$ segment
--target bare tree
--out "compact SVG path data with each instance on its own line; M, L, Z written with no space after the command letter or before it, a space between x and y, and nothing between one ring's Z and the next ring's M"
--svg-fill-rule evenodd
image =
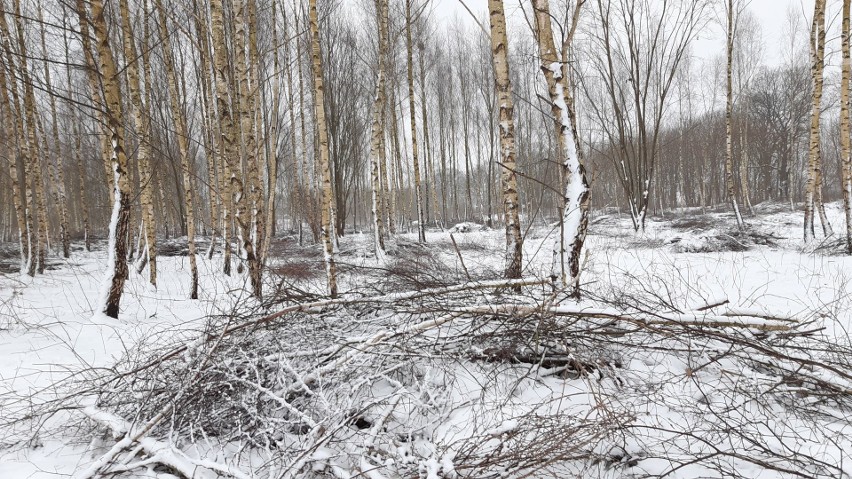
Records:
M406 0L406 42L408 91L413 164L414 174L414 191L417 214L418 226L418 239L421 243L426 241L425 230L425 222L423 210L423 201L420 166L417 141L416 116L414 86L413 57L412 31L412 24L414 20L412 12L413 0Z
M195 218L194 195L191 180L189 149L189 134L186 122L186 113L182 111L176 76L170 35L167 23L166 12L162 0L155 0L155 4L159 12L159 27L162 44L163 58L167 77L170 109L175 127L179 151L183 183L183 197L188 244L188 254L190 265L190 299L198 299L198 271L196 257L195 234ZM256 290L254 295L261 296ZM254 279L251 284L254 286Z
M23 26L20 0L14 0L14 13L18 50L17 75L20 77L23 89L23 102L21 114L24 120L26 137L20 139L24 146L25 176L32 185L27 191L28 212L31 208L37 217L36 229L37 233L35 264L30 263L29 274L33 274L33 266L40 275L45 271L48 241L47 226L47 213L41 162L42 149L39 143L37 132L38 115L33 82L29 72L27 51ZM31 249L33 238L31 234L30 241ZM3 27L4 31L8 32L8 27Z
M149 269L149 282L156 287L157 281L157 269L156 228L152 196L153 185L151 179L151 169L149 163L151 155L148 128L147 111L142 99L139 63L134 43L131 14L127 0L120 0L119 7L122 23L124 54L127 60L127 83L133 110L134 128L139 141L137 155L140 177L140 197L145 245L145 254L140 254L140 258L137 264L137 272L141 272L146 262Z
M638 230L643 229L648 211L664 121L672 85L680 65L687 54L690 44L707 21L708 0L661 0L657 2L642 0L597 0L597 28L591 33L593 46L598 46L603 53L589 55L589 61L603 90L598 92L588 78L582 78L593 118L611 147L606 154L618 172L616 176L625 193L634 228Z
M804 239L806 243L814 238L814 214L819 214L825 237L832 235L832 229L826 217L822 197L822 179L821 130L820 126L821 106L823 91L824 55L825 43L825 0L815 0L814 11L810 38L811 70L813 86L810 131L809 156L807 172L808 173L805 196Z
M109 136L109 141L112 146L111 164L114 175L114 200L109 231L109 259L104 281L105 295L104 313L109 317L117 318L119 313L119 305L128 271L126 260L127 244L126 240L129 226L131 193L128 163L124 148L123 113L120 74L114 59L102 0L91 0L91 15L96 40L99 63L97 70L100 74L104 92L106 124L104 134ZM88 22L84 0L77 0L77 9L82 24Z
M311 51L314 87L314 106L319 148L319 165L322 176L321 227L321 237L323 242L329 295L333 298L337 296L337 270L334 258L332 239L332 219L331 215L332 203L332 197L331 174L329 161L328 133L325 119L324 88L322 57L316 0L309 0L309 24L311 39Z
M508 42L503 0L489 0L491 47L495 79L495 86L499 107L501 153L500 158L502 169L503 205L506 234L505 266L504 273L506 278L520 278L522 271L523 241L521 237L516 172L516 158L514 112L508 54Z
M732 125L733 95L732 70L733 60L734 41L736 29L734 9L734 0L728 0L726 4L727 22L726 49L726 111L725 115L726 121L726 146L725 169L725 181L728 200L731 204L734 211L738 228L743 229L743 220L741 215L734 188L733 165L733 134Z
M249 267L252 283L259 285L255 295L260 296L260 266L262 262L260 255L263 243L263 236L265 232L262 200L263 195L258 164L258 156L256 100L258 92L256 65L257 61L256 42L250 17L254 7L254 0L239 0L234 4L236 29L232 41L236 63L236 73L238 82L239 128L241 141L241 157L245 166L247 182L240 186L248 193L248 207L237 207L237 223L244 223L251 238L242 238L245 251L252 249L256 264ZM243 225L239 224L242 236L246 234L243 230ZM247 249L245 242L253 243Z
M551 22L552 17L548 0L533 0L536 39L538 43L540 67L547 83L552 115L555 124L563 177L565 181L560 232L554 246L551 276L555 284L569 289L570 296L579 297L580 258L586 234L589 210L589 189L580 153L573 100L567 74L568 66L564 56L556 49ZM577 27L583 2L578 2L573 13L572 23L563 44L566 49L570 46Z
M59 210L59 238L61 242L63 258L70 258L70 239L64 171L62 159L65 156L60 153L60 142L56 101L56 95L48 94L51 119L51 137L54 150L50 154L48 143L45 137L45 151L53 160L48 165L54 172L51 176L56 177L51 181L54 203L54 207ZM40 38L43 60L44 83L47 89L54 89L51 78L50 59L45 37L46 25L44 21L43 7L40 0L37 5L40 28Z
M224 11L222 0L211 0L211 12L215 60L217 105L222 141L222 152L226 165L228 179L226 183L226 194L233 203L234 211L233 215L239 229L241 244L249 270L249 275L253 296L262 297L262 273L260 263L256 255L251 230L251 219L246 206L247 200L243 181L238 173L240 169L237 159L239 155L239 135L232 113L230 98L236 97L227 74L229 68L224 20ZM225 240L226 250L229 246L229 241ZM228 228L226 215L225 229Z
M7 80L5 67L0 67L0 119L4 150L4 156L8 158L14 208L16 214L21 261L20 266L21 272L33 275L35 263L32 257L33 232L31 216L26 194L24 190L29 191L29 183L25 168L23 174L23 190L19 180L18 157L17 151L10 146L14 144L11 140L15 136L19 145L24 143L24 138L22 115L13 113L19 106L16 82L13 73ZM5 13L0 12L0 32L6 64L12 70L13 63L9 37L8 25L5 18ZM14 102L10 99L9 91L15 98ZM13 131L7 131L7 125L12 126ZM23 162L28 161L24 155Z
M371 147L370 158L371 198L371 206L373 222L374 240L374 246L377 259L381 259L385 255L384 232L381 207L382 202L381 173L381 151L384 147L382 139L385 128L383 121L383 114L385 107L385 96L387 45L387 19L388 11L387 0L376 0L376 18L378 30L377 62L378 66L372 116Z
M852 132L850 128L850 76L852 68L850 57L850 4L850 0L843 0L842 11L842 30L841 34L842 44L842 68L840 92L841 96L840 105L840 127L841 161L842 168L841 183L843 195L843 203L846 222L846 245L847 253L852 254L852 146L850 146L850 136Z

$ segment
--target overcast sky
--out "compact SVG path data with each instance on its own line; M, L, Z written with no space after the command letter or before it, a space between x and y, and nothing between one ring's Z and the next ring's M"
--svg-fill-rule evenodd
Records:
M804 27L809 27L813 8L813 0L751 0L747 8L760 20L766 55L764 64L773 65L781 62L781 47L787 19L787 11L792 8L802 19ZM706 59L724 53L724 38L720 27L714 26L696 46L695 54ZM471 21L470 16L461 5L460 0L432 0L434 4L434 13L437 18L450 19L457 15L467 21ZM530 0L504 0L505 6L510 24L516 26L521 25L522 20L516 20L519 1L527 2ZM487 19L487 0L464 0L470 9L480 18ZM830 4L827 17L829 22L840 25L835 11Z

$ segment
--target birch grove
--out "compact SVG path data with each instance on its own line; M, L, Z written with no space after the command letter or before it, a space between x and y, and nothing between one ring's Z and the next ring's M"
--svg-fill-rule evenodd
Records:
M852 0L0 0L0 477L93 479L143 477L199 479L690 477L724 478L849 477L852 452L852 323L852 14Z
M291 236L299 248L314 248L321 257L325 295L346 291L338 276L351 265L339 256L340 239L369 233L374 267L385 268L407 254L410 239L425 246L433 233L505 227L504 276L518 279L533 256L524 247L529 230L549 224L554 234L550 275L557 290L575 298L581 292L586 234L596 214L627 215L641 235L647 220L692 207L707 212L726 204L744 235L743 209L753 218L774 201L804 214L804 241L816 249L814 222L818 216L826 242L837 241L829 223L834 201L843 202L847 238L852 238L849 120L848 34L841 23L838 36L827 16L837 2L818 0L811 11L789 13L782 63L769 64L760 55L767 48L748 2L595 0L562 3L526 0L507 10L498 2L460 6L463 17L452 21L437 14L427 0L376 0L357 3L295 0L73 2L4 0L0 24L0 155L2 159L0 238L15 244L15 270L35 277L62 260L74 261L76 241L87 254L107 249L111 256L104 282L104 312L116 317L128 268L158 288L158 256L179 253L187 257L186 296L194 299L206 293L198 278L209 260L227 277L248 282L253 297L262 299ZM707 32L722 32L714 58L696 53L698 39ZM842 66L838 79L824 70L836 62Z

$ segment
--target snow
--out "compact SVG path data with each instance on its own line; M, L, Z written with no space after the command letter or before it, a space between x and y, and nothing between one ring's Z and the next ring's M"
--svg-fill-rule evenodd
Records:
M489 228L484 225L472 222L464 222L453 225L453 227L449 229L449 232L454 234L461 233L469 233L479 231L485 231Z
M746 396L747 388L772 387L795 394L800 385L781 383L769 371L748 367L713 346L681 338L660 342L620 364L599 365L596 371L576 377L557 367L466 361L440 365L437 357L427 358L416 384L404 384L391 373L371 384L376 403L363 411L373 425L362 433L377 447L389 437L416 429L420 434L395 444L392 459L377 454L349 460L347 454L359 454L361 443L320 445L304 458L305 476L288 473L287 477L395 477L394 468L413 467L423 477L464 477L468 472L466 458L481 459L518 446L526 437L584 441L599 461L571 461L531 477L630 477L659 474L677 478L718 477L723 469L748 477L771 478L788 476L750 461L756 452L742 435L717 436L712 443L703 442L722 421L734 422L764 441L768 449L798 457L808 454L839 468L835 472L849 475L852 430L840 409L814 424L788 411L782 402L758 403ZM760 211L758 217L748 221L752 236L736 237L746 248L735 252L714 240L735 228L731 214L712 214L695 224L695 215L650 219L645 236L633 236L629 217L600 217L590 225L582 283L594 295L623 299L625 307L605 306L589 296L576 303L549 306L552 312L621 317L636 322L658 320L692 323L730 322L738 328L807 323L829 343L848 344L852 318L852 302L846 286L852 278L852 257L823 254L800 244L801 218L784 211ZM0 276L0 313L15 316L0 322L0 409L13 415L20 411L7 394L34 394L38 401L50 400L50 386L76 372L113 366L139 343L154 345L189 344L186 355L200 355L205 343L198 339L207 315L229 311L248 296L244 278L225 278L219 273L221 256L199 257L200 300L188 300L189 270L185 257L158 257L160 288L151 290L144 275L130 274L118 321L99 314L100 275L109 260L102 246L93 253L77 251L57 269L34 278ZM73 428L49 437L25 429L0 433L0 478L67 477L87 471L133 424L83 397L79 401L87 416L108 425L112 433L105 438L79 437ZM323 327L340 328L351 341L336 358L316 365L313 378L300 369L301 380L283 388L304 388L306 381L317 380L323 393L335 383L320 377L369 365L370 348L381 348L381 355L397 354L387 341L401 335L421 334L423 344L436 344L473 327L473 320L457 312L394 325L391 311L382 319L394 328L358 330L365 318L329 320ZM256 477L221 445L200 444L178 448L165 436L150 436L140 444L162 458L192 469L194 477ZM470 273L502 269L503 231L474 229L456 239ZM550 274L549 248L559 232L536 224L525 241L525 275L542 279ZM373 264L371 235L350 235L341 244L342 252L363 251L346 259L355 266ZM505 305L489 291L500 283L484 281L466 308L494 312ZM839 372L815 365L799 375L849 391L852 381ZM641 290L659 292L681 307L681 311L646 311ZM383 304L436 295L449 288L437 287L414 292L391 292L371 300ZM595 434L591 425L602 418L632 423L631 434ZM678 461L695 454L711 454L715 447L742 453L673 469ZM341 302L362 297L348 292L366 280L356 272L341 275ZM119 477L169 477L142 466ZM78 412L64 411L49 419L53 425L81 417ZM437 254L442 262L457 264L456 251L449 246ZM429 244L449 243L448 232L429 231ZM843 210L834 203L827 210L833 222L841 225ZM591 353L575 345L565 350L577 359L589 359ZM816 352L802 351L776 362L784 366ZM532 423L532 417L563 417L565 424ZM337 348L324 342L315 348L320 357L330 356ZM311 350L280 352L291 357L308 357ZM696 432L694 441L675 433L684 429ZM323 291L323 274L308 289ZM818 405L820 399L804 395L798 399ZM677 351L684 343L696 347L692 352ZM770 242L758 244L764 233L772 233ZM463 449L475 437L478 450ZM608 325L608 319L590 319L595 324ZM416 241L416 232L400 239ZM284 397L281 391L268 389L269 394ZM24 447L7 447L20 440ZM506 478L520 472L503 471ZM801 472L818 476L817 469Z

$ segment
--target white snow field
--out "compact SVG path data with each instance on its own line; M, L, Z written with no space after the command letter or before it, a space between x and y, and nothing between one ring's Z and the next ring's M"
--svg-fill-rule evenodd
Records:
M402 235L382 265L372 257L371 234L349 234L340 241L341 300L324 299L320 245L300 247L283 239L273 250L264 303L249 298L243 277L221 275L221 255L199 258L201 299L188 301L189 267L185 256L160 257L158 289L131 270L118 321L97 313L95 306L107 258L102 246L91 253L75 251L70 260L34 278L13 274L0 275L0 479L75 477L180 478L395 478L852 477L852 343L848 333L852 319L852 258L842 255L836 239L802 247L801 214L775 204L748 218L749 234L737 234L731 214L691 212L649 220L646 233L634 234L628 217L593 215L583 263L583 298L579 303L551 295L548 284L528 284L519 292L480 282L500 279L506 233L468 223L449 232L429 231L427 246L414 245L415 235ZM524 278L548 279L554 233L541 224L527 230ZM837 230L843 224L838 205L828 208Z

